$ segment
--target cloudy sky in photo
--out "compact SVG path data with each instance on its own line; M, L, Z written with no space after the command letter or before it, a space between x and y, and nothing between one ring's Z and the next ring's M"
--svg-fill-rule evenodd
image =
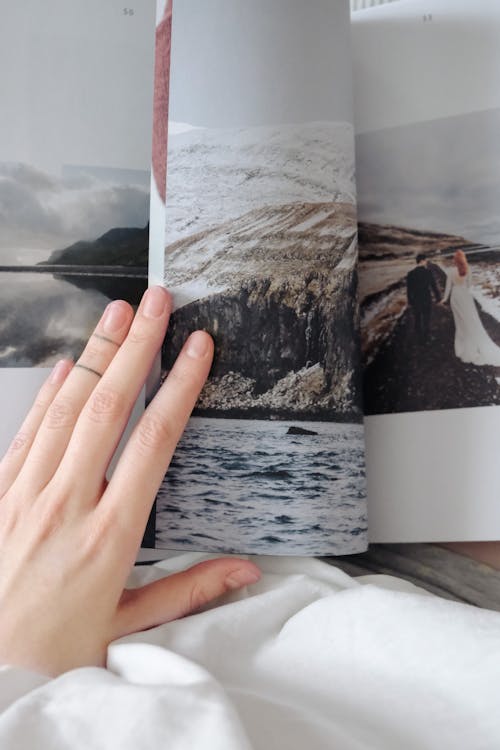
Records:
M148 220L149 173L151 160L152 102L155 14L156 0L137 0L133 15L124 13L123 2L90 0L84 3L73 0L25 0L21 3L4 3L0 28L0 67L4 72L0 85L2 116L0 120L0 263L31 263L45 259L52 250L61 249L80 239L92 240L115 226L145 226Z
M361 220L456 234L473 241L489 244L500 244L500 138L500 110L496 109L362 134L356 138L357 180L359 215Z
M80 239L92 240L114 227L139 227L147 225L149 210L149 172L135 172L116 170L97 171L72 169L64 170L60 177L25 164L0 164L0 264L31 263L46 259L51 251L63 248Z

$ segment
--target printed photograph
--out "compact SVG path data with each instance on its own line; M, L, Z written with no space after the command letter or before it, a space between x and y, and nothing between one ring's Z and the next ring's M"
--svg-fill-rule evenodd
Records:
M120 296L137 305L147 282L149 188L150 173L111 169L62 168L62 176L45 172L24 163L0 165L0 205L9 207L0 225L0 367L51 366L62 356L78 357L88 336L108 301Z
M283 80L304 56L290 46L277 50L273 40L296 38L298 29L335 20L341 12L321 1L313 24L301 3L273 3L271 12L265 3L229 3L222 0L213 4L226 19L222 32L196 1L173 7L166 215L165 284L174 294L175 310L162 352L162 375L166 376L187 334L197 327L211 332L217 349L210 377L157 498L156 546L164 547L308 554L311 550L337 552L366 546L366 518L356 270L357 257L353 127L350 121L349 98L318 96L318 103L302 100ZM217 53L217 61L192 54L188 69L175 65L189 46L192 24L187 24L187 13L219 34L217 46L204 37ZM271 80L249 85L254 57L251 41L265 11L270 28L261 50L262 62ZM303 74L321 85L332 87L333 58L342 48L315 62L313 54ZM226 76L225 92L216 91L217 113L211 105L227 45L234 45L234 34L238 34L238 62ZM269 90L289 90L290 100L270 104ZM190 89L189 102L182 81L204 81L205 92ZM231 96L247 81L247 97ZM200 64L214 75L198 76ZM283 121L285 111L296 119ZM341 17L348 24L348 7Z
M500 230L498 207L500 196L500 149L498 145L500 110L489 110L362 134L357 137L359 219L360 285L365 414L377 414L498 405L500 401L500 272L499 268Z
M95 0L83 6L51 0L42 6L9 4L3 12L0 33L1 58L8 58L10 75L3 96L0 136L0 366L6 368L49 367L64 355L76 358L108 301L121 296L136 305L147 285L155 3L140 1L133 16L123 14L123 7L112 1L105 9ZM47 13L58 20L49 25L43 22ZM140 63L132 62L130 52L140 53Z

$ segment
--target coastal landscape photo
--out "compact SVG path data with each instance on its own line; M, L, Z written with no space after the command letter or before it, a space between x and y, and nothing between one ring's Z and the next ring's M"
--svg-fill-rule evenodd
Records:
M218 0L209 13L195 0L173 11L164 279L174 298L174 312L162 351L162 376L166 377L188 332L199 327L211 332L216 346L212 371L156 499L156 547L168 548L263 552L285 554L331 553L365 548L367 530L357 296L356 202L354 180L354 138L347 87L338 97L321 94L333 86L333 61L346 51L341 32L349 14L320 1L312 14L298 2L249 5ZM317 93L298 92L289 78L305 58L297 47L302 32L306 41L315 34L323 55L311 54L302 74L317 83ZM259 50L270 81L254 80L255 45L265 16L267 31ZM340 46L332 50L321 23L331 30L336 20ZM184 58L192 38L203 38L207 47ZM229 71L226 65L237 36L239 58ZM193 18L215 35L195 36ZM225 18L222 30L216 22L218 11ZM282 90L282 98L269 98L272 90ZM247 96L232 96L243 87Z
M173 293L176 308L162 350L162 372L166 376L189 331L200 327L212 333L216 346L214 366L157 499L157 546L199 544L214 551L230 537L231 523L237 523L233 544L263 550L278 546L307 553L307 549L350 545L354 535L366 532L364 500L363 441L356 278L357 247L351 126L346 123L309 123L233 130L190 130L169 137L169 199L166 204L167 242L165 253L165 284ZM221 200L212 200L216 189Z
M499 268L500 230L497 207L500 196L500 150L498 146L499 110L489 110L361 134L357 138L359 219L360 289L365 411L367 415L500 405L500 272ZM410 275L417 266L427 288L423 301L412 299Z
M155 6L148 0L141 1L133 18L123 16L123 8L113 0L104 7L95 0L82 7L77 3L50 0L43 7L31 2L6 6L0 30L0 64L11 72L3 90L0 142L0 368L50 367L61 357L77 358L109 299L121 297L136 305L147 284ZM46 24L47 13L54 20Z
M132 172L115 169L63 168L61 177L22 163L0 164L0 205L7 207L0 226L0 287L2 291L0 303L0 367L48 367L63 356L78 357L92 329L108 301L119 296L136 305L147 283L149 184L149 172Z

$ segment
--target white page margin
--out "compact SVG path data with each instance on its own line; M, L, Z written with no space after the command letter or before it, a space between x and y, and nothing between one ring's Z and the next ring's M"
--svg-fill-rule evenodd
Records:
M500 497L491 489L500 487L500 457L499 453L500 407L482 407L470 409L448 410L370 416L365 419L367 474L369 505L369 537L371 543L380 543L500 540ZM387 457L385 467L380 459L381 455Z

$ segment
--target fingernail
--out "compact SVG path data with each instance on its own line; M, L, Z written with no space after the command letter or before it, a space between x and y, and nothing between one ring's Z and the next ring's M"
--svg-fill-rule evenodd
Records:
M186 352L191 358L200 359L205 357L209 350L210 346L210 338L204 331L196 331L190 335L187 341L186 348Z
M72 362L68 360L62 359L56 363L49 377L50 384L54 385L58 385L62 383L65 379L71 368Z
M148 318L160 318L165 313L167 304L168 296L164 288L157 286L153 286L146 291L143 302L142 309L143 315Z
M237 569L227 576L225 580L226 585L231 589L237 589L242 587L242 586L254 584L260 579L261 575L260 571L256 568L250 567L242 567L244 568Z
M129 309L127 304L119 299L110 303L105 310L102 319L102 328L105 333L116 333L124 326L128 319L129 315Z

